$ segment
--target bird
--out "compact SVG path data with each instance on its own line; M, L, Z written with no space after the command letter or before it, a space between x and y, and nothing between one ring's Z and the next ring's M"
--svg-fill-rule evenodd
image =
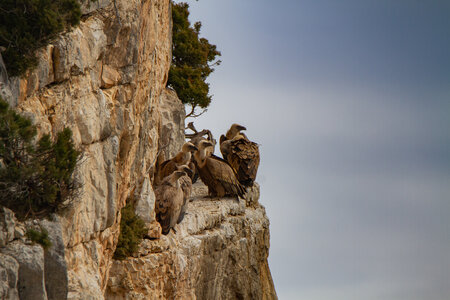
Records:
M240 184L232 167L224 160L212 154L213 145L212 141L202 140L199 144L198 150L194 153L194 157L201 180L208 186L208 192L211 197L237 196L244 197L245 193L244 187Z
M155 178L155 183L158 184L167 176L171 174L177 170L178 166L188 164L190 161L192 156L191 152L197 150L196 146L189 142L186 142L182 147L180 152L179 152L172 158L163 162L159 168L158 175L156 179Z
M250 141L244 134L239 131L247 129L239 124L233 124L225 136L223 134L220 139L220 149L223 157L231 166L236 173L240 183L247 187L251 187L255 181L260 161L259 147L257 143Z
M181 176L179 179L180 186L183 192L183 202L177 222L177 224L181 223L185 215L186 210L187 208L187 204L189 200L192 190L192 178L193 170L187 165L183 165L178 167L179 172L180 171L185 172L185 175Z
M237 134L241 134L244 136L246 136L242 133L241 132L242 130L246 130L246 127L243 126L235 123L233 124L232 124L230 128L226 133L226 135L224 135L222 134L219 141L220 149L224 159L227 160L226 155L227 157L227 154L228 148L224 148L224 146L222 146L225 141L229 141L233 139Z
M235 123L231 125L229 130L226 133L225 137L229 140L233 138L239 133L243 130L246 130L246 127L243 126Z
M162 233L166 236L170 231L170 229L174 227L178 222L181 210L183 205L184 195L179 178L186 176L186 172L177 170L170 175L165 177L162 181L160 185L155 188L155 208L156 218L162 228Z

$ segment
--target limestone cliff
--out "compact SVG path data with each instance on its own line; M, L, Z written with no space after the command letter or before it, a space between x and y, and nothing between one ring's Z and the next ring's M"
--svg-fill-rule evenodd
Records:
M253 202L231 198L213 199L207 196L207 188L201 183L195 183L193 194L184 221L175 227L176 233L172 232L157 239L144 240L136 257L114 262L112 266L106 295L106 299L277 299L267 261L269 246L269 221L266 216L264 208L257 202L259 195L259 186L254 187L248 194Z
M76 145L84 154L75 174L82 184L81 195L66 212L50 220L37 220L19 223L8 209L0 208L0 299L23 299L141 299L156 298L242 299L276 298L267 262L269 243L268 219L255 197L253 204L229 199L211 200L203 197L200 191L190 204L187 217L174 233L161 237L154 213L154 196L151 183L157 152L161 151L168 157L174 154L184 141L184 108L173 91L165 89L171 56L171 23L170 2L166 0L116 0L117 13L112 0L100 0L91 4L84 3L82 22L79 26L61 36L39 52L39 67L23 78L11 78L0 83L0 94L20 112L32 118L40 134L59 132L65 125L72 129ZM136 257L119 262L112 259L119 233L120 211L131 194L137 199L136 212L149 225L151 240L144 240ZM32 245L25 237L25 229L39 226L47 229L53 246L45 251L38 245Z

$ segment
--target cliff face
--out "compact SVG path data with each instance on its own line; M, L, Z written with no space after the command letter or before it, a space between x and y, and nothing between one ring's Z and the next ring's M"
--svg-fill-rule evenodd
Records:
M256 187L250 192L254 202L230 198L212 199L207 196L207 188L201 183L195 183L192 197L184 220L175 227L176 233L171 231L168 235L155 239L144 240L136 257L114 262L110 272L110 276L106 294L106 299L277 299L267 261L269 246L269 221L265 214L264 207L257 203L260 187Z
M112 0L100 0L88 6L86 2L83 7L84 15L80 26L65 34L40 51L38 68L22 79L14 78L0 84L1 95L20 111L32 118L40 134L57 132L66 126L72 129L76 146L83 152L83 158L75 173L82 184L81 195L66 212L50 220L29 221L25 224L17 222L9 209L0 210L0 298L45 299L102 299L172 297L209 299L214 298L245 298L276 297L267 263L269 240L268 221L263 208L257 204L246 206L245 202L227 199L213 201L205 199L199 193L189 207L188 215L175 233L160 238L160 230L154 214L154 196L151 184L154 163L159 149L168 158L178 151L184 141L184 108L173 91L165 89L171 56L171 29L170 4L168 0L117 0L117 14ZM112 259L119 233L120 211L129 196L137 198L136 212L147 222L152 240L145 240L137 257L119 262ZM33 245L24 237L25 229L32 227L47 228L53 246L44 252L40 245Z

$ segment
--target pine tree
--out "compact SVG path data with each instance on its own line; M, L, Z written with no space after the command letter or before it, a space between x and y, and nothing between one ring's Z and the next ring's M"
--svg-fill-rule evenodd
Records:
M72 175L80 153L75 149L72 139L72 133L70 129L66 128L58 134L56 140L52 141L49 135L42 136L35 146L34 140L37 133L36 129L28 118L23 117L10 108L7 103L0 98L0 204L13 210L21 220L31 216L38 217L55 212L76 196L78 185Z
M214 71L213 66L220 64L220 60L215 61L216 57L221 55L215 45L210 44L208 40L200 37L201 22L196 22L192 27L189 21L189 5L184 2L172 5L173 35L172 64L170 69L168 81L168 86L173 88L183 103L190 105L192 109L191 115L193 115L196 107L204 108L208 107L211 101L211 97L209 94L209 85L206 81L207 77Z
M36 67L38 62L35 53L37 49L45 45L60 32L78 24L81 17L81 11L80 6L77 0L0 0L0 45L6 49L2 54L9 76L16 76L23 75L29 69Z

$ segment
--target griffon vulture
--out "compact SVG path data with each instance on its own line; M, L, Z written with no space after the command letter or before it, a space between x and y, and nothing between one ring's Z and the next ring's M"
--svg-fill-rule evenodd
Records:
M240 183L246 186L252 186L256 177L257 172L260 160L259 148L258 144L248 140L248 138L239 130L245 130L245 127L235 124L233 124L225 137L223 134L220 139L220 147L223 157L232 167L236 173ZM231 136L231 139L226 138Z
M213 143L209 141L204 140L199 143L199 149L194 154L195 159L200 177L204 183L208 186L209 195L213 197L223 197L227 195L244 197L245 189L239 182L234 171L226 161L212 154Z
M186 142L182 147L181 151L177 153L177 155L171 159L164 161L161 165L159 169L158 175L158 179L156 181L157 184L163 180L167 176L168 176L178 169L178 166L188 164L191 159L191 152L197 150L196 146L189 142Z
M186 173L181 171L175 171L170 175L165 177L161 183L155 190L155 196L156 200L155 207L156 219L160 224L162 228L162 232L165 236L169 233L170 229L174 227L177 224L183 204L184 195L181 187L181 183L179 182L179 178L186 175Z
M234 123L227 132L226 135L221 135L219 142L220 146L220 149L224 159L227 160L227 156L229 149L228 147L225 147L229 142L224 145L224 142L232 140L237 134L241 134L245 136L241 131L246 129L244 126Z

